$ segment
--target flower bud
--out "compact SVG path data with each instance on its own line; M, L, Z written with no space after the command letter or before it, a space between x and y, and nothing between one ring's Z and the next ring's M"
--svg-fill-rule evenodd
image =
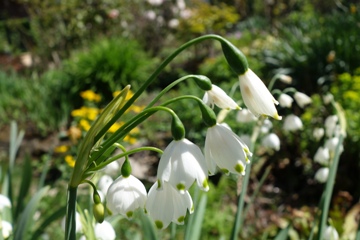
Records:
M193 76L194 79L196 84L203 90L206 91L208 91L212 89L212 84L211 80L207 77L202 75L197 75Z
M104 220L105 210L104 206L101 202L96 204L94 204L93 207L93 214L95 218L98 223L102 223Z
M131 174L132 170L131 165L128 159L126 159L123 164L121 168L121 175L125 178L129 177Z
M223 39L221 42L222 49L225 57L228 63L234 72L239 75L243 75L248 69L248 64L247 60L245 56L240 50L227 40Z
M172 119L171 128L172 135L175 140L180 140L184 138L185 136L185 129L183 125L183 124L179 118L176 114L174 114Z
M202 117L205 124L209 127L216 125L217 121L216 120L216 116L213 110L208 106L202 103L199 103L199 106L202 113Z

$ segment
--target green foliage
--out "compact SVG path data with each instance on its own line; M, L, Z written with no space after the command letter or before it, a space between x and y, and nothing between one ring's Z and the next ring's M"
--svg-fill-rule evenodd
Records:
M338 75L337 79L333 82L330 90L336 99L339 99L339 101L345 110L348 126L348 134L354 143L359 141L360 137L360 114L358 111L360 104L360 68L356 68L353 75L347 72Z
M149 76L156 62L147 55L139 44L133 40L122 38L115 38L111 39L106 39L94 42L89 49L72 55L74 56L64 64L65 70L69 76L70 81L67 82L64 91L68 92L74 97L76 96L75 100L79 101L77 94L81 91L91 89L101 94L105 102L109 102L112 98L112 94L115 90L119 90L129 84L135 89Z
M69 110L66 99L67 97L61 90L61 86L66 80L66 76L60 72L55 71L51 71L40 77L35 76L27 79L14 73L8 74L0 71L0 93L1 97L0 104L0 117L3 121L3 123L8 123L12 120L16 120L20 126L30 121L38 129L39 133L44 134L49 131L57 129L58 126L65 121L67 117L66 114Z
M298 80L299 90L304 90L311 93L317 89L317 80L321 77L329 75L334 72L352 71L360 60L360 48L357 42L358 28L357 24L360 18L360 13L350 11L335 11L331 14L325 15L320 15L316 13L310 14L305 14L306 21L303 13L295 12L285 19L278 29L279 33L278 37L270 49L264 50L262 54L267 65L266 70L278 72L282 69L290 69L294 79Z

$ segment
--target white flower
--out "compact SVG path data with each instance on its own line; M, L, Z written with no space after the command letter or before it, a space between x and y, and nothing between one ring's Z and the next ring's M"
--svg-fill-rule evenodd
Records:
M301 119L297 116L293 114L290 114L285 118L283 126L284 130L289 131L296 131L300 129L302 129L303 125Z
M292 77L287 75L282 74L282 75L279 76L279 80L284 83L289 84L293 83L292 82Z
M262 145L267 148L273 149L277 151L281 150L280 149L280 141L279 137L275 134L273 133L271 133L267 135L262 139Z
M103 221L102 223L96 223L95 227L94 228L95 235L97 240L115 240L116 238L116 234L114 229L112 225L107 221Z
M146 11L145 14L146 18L150 20L155 20L156 18L156 13L154 11L150 10L148 11Z
M315 177L316 180L321 183L325 183L327 181L329 173L329 169L328 167L324 167L322 168L321 168L316 172Z
M274 104L279 104L272 95L265 85L257 75L249 68L244 74L239 76L240 86L241 91L244 103L249 109L253 114L257 116L262 115L270 116L278 120L282 119L278 114Z
M327 94L323 96L324 105L325 103L326 105L330 103L334 98L332 94L331 93L327 93Z
M112 176L117 175L118 175L120 167L120 166L118 161L114 161L112 162L105 167L104 170L105 174Z
M292 97L287 94L283 93L281 93L278 99L278 101L281 107L291 108L293 100Z
M339 235L337 231L334 227L330 226L327 226L327 227L324 232L324 235L322 240L339 240Z
M13 231L13 228L10 222L3 220L1 220L1 224L0 228L2 233L2 237L5 239L9 238Z
M334 135L336 128L338 120L338 116L336 115L331 115L327 117L325 121L326 136L328 137L332 137Z
M216 124L208 129L206 136L205 145L204 149L206 162L208 167L208 171L212 174L214 174L216 170L216 166L225 171L237 174L245 174L245 169L246 165L249 161L249 157L251 156L250 150L238 136L230 130L220 124Z
M113 179L108 175L104 175L99 179L98 184L97 182L99 192L101 192L104 196L107 193L108 189L113 182Z
M206 92L203 98L203 102L208 105L212 107L213 107L214 104L220 108L225 109L240 109L240 108L234 100L225 93L222 89L215 85L212 85L212 89Z
M135 177L131 175L125 178L126 177L120 176L112 183L107 192L106 198L107 200L107 206L112 213L120 214L128 218L132 217L134 211L139 208L144 208L147 197L147 193L145 188L142 182Z
M252 122L257 120L257 116L256 118L255 116L252 112L245 108L246 109L240 109L242 110L238 111L236 119L239 122L244 122L242 123Z
M328 148L330 152L335 152L336 149L339 143L339 138L337 137L332 137L334 138L327 139L325 143L325 147ZM340 148L340 152L344 151L343 150L343 145L341 145Z
M263 122L263 123L260 130L261 130L261 133L266 134L264 133L268 133L273 126L272 122L268 119L265 119Z
M147 0L148 3L154 6L158 6L162 4L164 0Z
M171 28L177 28L179 25L179 20L174 18L175 19L171 19L168 23L168 26Z
M317 141L318 141L324 136L324 132L325 132L323 128L314 128L313 133L313 135L316 140Z
M205 191L208 191L209 188L207 180L207 174L206 163L203 155L199 147L194 144L185 138L180 140L173 140L167 147L164 151L159 163L157 176L161 184L165 181L170 183L174 188L179 190L183 194L185 190L188 190L195 180L200 188ZM160 188L163 186L159 186Z
M312 99L308 96L305 94L301 92L295 92L294 97L295 100L300 107L303 108L307 105L311 103L312 101Z
M4 209L4 207L12 208L11 207L11 203L8 197L2 194L0 194L0 211Z
M188 191L186 191L182 194L174 188L168 182L163 182L161 188L158 187L158 181L150 189L148 195L148 199L146 203L146 211L155 222L157 228L162 229L166 228L171 222L179 224L183 224L184 222L187 210L189 210L190 215L194 210L193 202L190 195Z
M329 149L325 147L326 148L322 147L319 147L316 153L315 152L314 161L319 163L320 164L324 165L328 165L330 157L329 150Z

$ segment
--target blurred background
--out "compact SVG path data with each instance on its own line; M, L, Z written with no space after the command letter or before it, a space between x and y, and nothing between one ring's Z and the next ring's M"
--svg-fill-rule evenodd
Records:
M3 165L7 163L11 120L16 122L25 133L18 155L18 164L22 167L24 155L30 159L33 181L37 182L46 164L47 168L45 182L50 185L54 192L63 194L65 205L65 188L71 172L77 144L99 112L113 97L116 92L130 83L134 92L169 54L186 41L205 34L218 34L225 37L242 50L248 59L250 68L260 76L266 84L277 74L286 74L292 78L291 86L312 97L313 103L304 109L294 105L291 110L301 117L304 127L301 131L289 134L281 131L281 122L273 122L275 131L281 139L280 151L269 151L260 147L256 154L260 159L254 167L248 192L253 192L265 172L267 177L249 211L242 232L244 239L258 239L265 230L274 235L283 227L283 222L291 220L299 240L308 235L324 185L314 180L314 174L321 167L312 159L320 144L313 136L314 126L321 127L326 117L333 114L333 110L322 103L321 97L331 92L345 110L348 124L348 130L336 180L330 214L339 233L350 231L343 226L349 214L359 214L358 200L360 196L360 112L360 5L359 1L284 0L88 0L0 0L0 160ZM202 74L208 76L213 82L229 92L238 81L237 77L228 66L217 43L205 42L189 49L177 57L160 75L158 79L136 103L139 108L133 108L134 114L158 92L174 80L187 74ZM211 178L213 185L208 197L207 211L202 230L205 239L218 239L229 236L232 221L237 205L238 182L235 176L224 177L220 174ZM159 114L153 117L127 139L129 146L147 144L162 148L171 140L168 119ZM206 130L201 119L192 102L181 102L172 106L182 119L187 130L187 137L202 146ZM141 167L139 175L146 182L151 182L156 174L158 155L146 154L132 156ZM169 93L168 98L182 94L193 94L202 98L203 92L190 82L179 86ZM249 133L249 125L237 122L235 113L230 113L226 120L232 129L241 135ZM122 220L122 228L117 229L118 235L126 239L138 233L138 225ZM49 194L39 211L43 213L56 202ZM63 233L58 226L43 230L57 239ZM232 97L238 100L242 97L237 90ZM288 110L279 108L280 115L286 115ZM356 223L347 223L350 229L356 228ZM275 88L285 88L280 82ZM21 170L16 175L21 178Z

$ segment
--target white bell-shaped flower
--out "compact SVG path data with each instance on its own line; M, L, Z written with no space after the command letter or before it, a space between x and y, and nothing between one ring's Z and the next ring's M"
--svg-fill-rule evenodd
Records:
M189 210L190 215L194 210L192 199L188 191L186 191L182 194L176 189L172 187L172 185L167 182L163 182L161 188L158 187L159 180L149 189L148 198L146 204L146 211L155 222L157 228L162 229L166 228L171 222L179 224L184 224L185 219L187 210Z
M318 141L324 136L325 130L322 128L314 128L313 133L313 135L316 140L317 141Z
M328 139L327 139L325 143L325 147L329 149L330 152L335 152L336 149L339 143L339 138L337 137L333 137ZM341 145L340 148L340 152L344 151L343 150L343 145Z
M142 182L134 176L131 175L128 177L119 176L110 186L107 192L106 198L107 202L107 206L112 213L116 214L120 214L127 217L127 218L131 218L135 210L139 208L144 208L147 197L147 193L145 188Z
M108 189L113 182L114 180L108 175L105 175L101 176L97 184L98 188L97 188L99 192L101 192L103 196L104 195L107 193Z
M250 162L249 161L249 157L252 155L249 149L243 141L234 133L230 130L220 124L216 124L208 129L206 136L204 151L209 173L213 175L216 171L216 166L225 171L237 174L245 174L246 163Z
M4 239L8 239L12 233L13 232L13 228L11 223L7 221L3 220L1 220L1 229L0 227L2 234L2 238Z
M263 122L263 123L260 129L261 133L265 134L269 132L273 126L272 122L268 119L265 119Z
M278 101L281 107L287 108L291 108L293 102L293 98L287 94L283 93L281 93L278 99Z
M329 149L325 147L319 147L316 153L315 152L314 161L316 162L323 165L327 165L329 164L330 156Z
M315 178L317 181L321 183L325 183L327 181L329 174L329 168L327 167L323 167L319 169L318 170L315 174Z
M299 130L303 128L303 125L301 119L297 116L293 114L289 114L291 115L286 116L285 121L284 119L283 129L287 131L295 131Z
M327 227L324 232L323 239L321 240L339 240L339 235L337 231L334 227L330 226L327 226Z
M4 209L5 207L10 208L11 208L11 203L8 197L2 194L0 194L0 211Z
M267 88L260 78L249 68L244 74L239 76L240 87L242 95L243 100L248 109L255 115L258 116L263 115L273 117L274 119L281 120L281 118L278 113L274 105L278 103Z
M312 102L312 99L307 95L301 92L295 92L294 97L295 100L298 105L302 108L304 108L304 107Z
M292 78L291 76L282 74L282 75L279 76L279 80L282 82L286 84L291 84L292 82Z
M159 164L157 174L158 178L161 184L165 181L170 183L173 187L182 193L186 190L188 190L195 180L200 188L206 192L209 188L207 180L207 171L205 159L199 147L185 138L184 138L180 140L174 140L167 146L162 155ZM160 188L163 186L159 186Z
M252 122L257 120L257 118L252 112L245 108L239 111L238 112L236 118L237 121L240 122L245 123Z
M113 227L109 222L105 220L101 223L96 223L94 229L95 236L97 240L114 240L116 239L116 235L115 231Z
M220 108L225 109L240 109L240 108L234 100L230 97L219 87L215 85L212 85L212 89L206 92L203 98L203 102L208 105L212 107L213 107L214 104Z
M271 133L267 135L262 139L262 146L278 151L280 150L280 140L278 136L274 133Z
M335 132L338 120L338 116L336 115L329 115L325 120L325 124L326 136L330 138L333 137Z

